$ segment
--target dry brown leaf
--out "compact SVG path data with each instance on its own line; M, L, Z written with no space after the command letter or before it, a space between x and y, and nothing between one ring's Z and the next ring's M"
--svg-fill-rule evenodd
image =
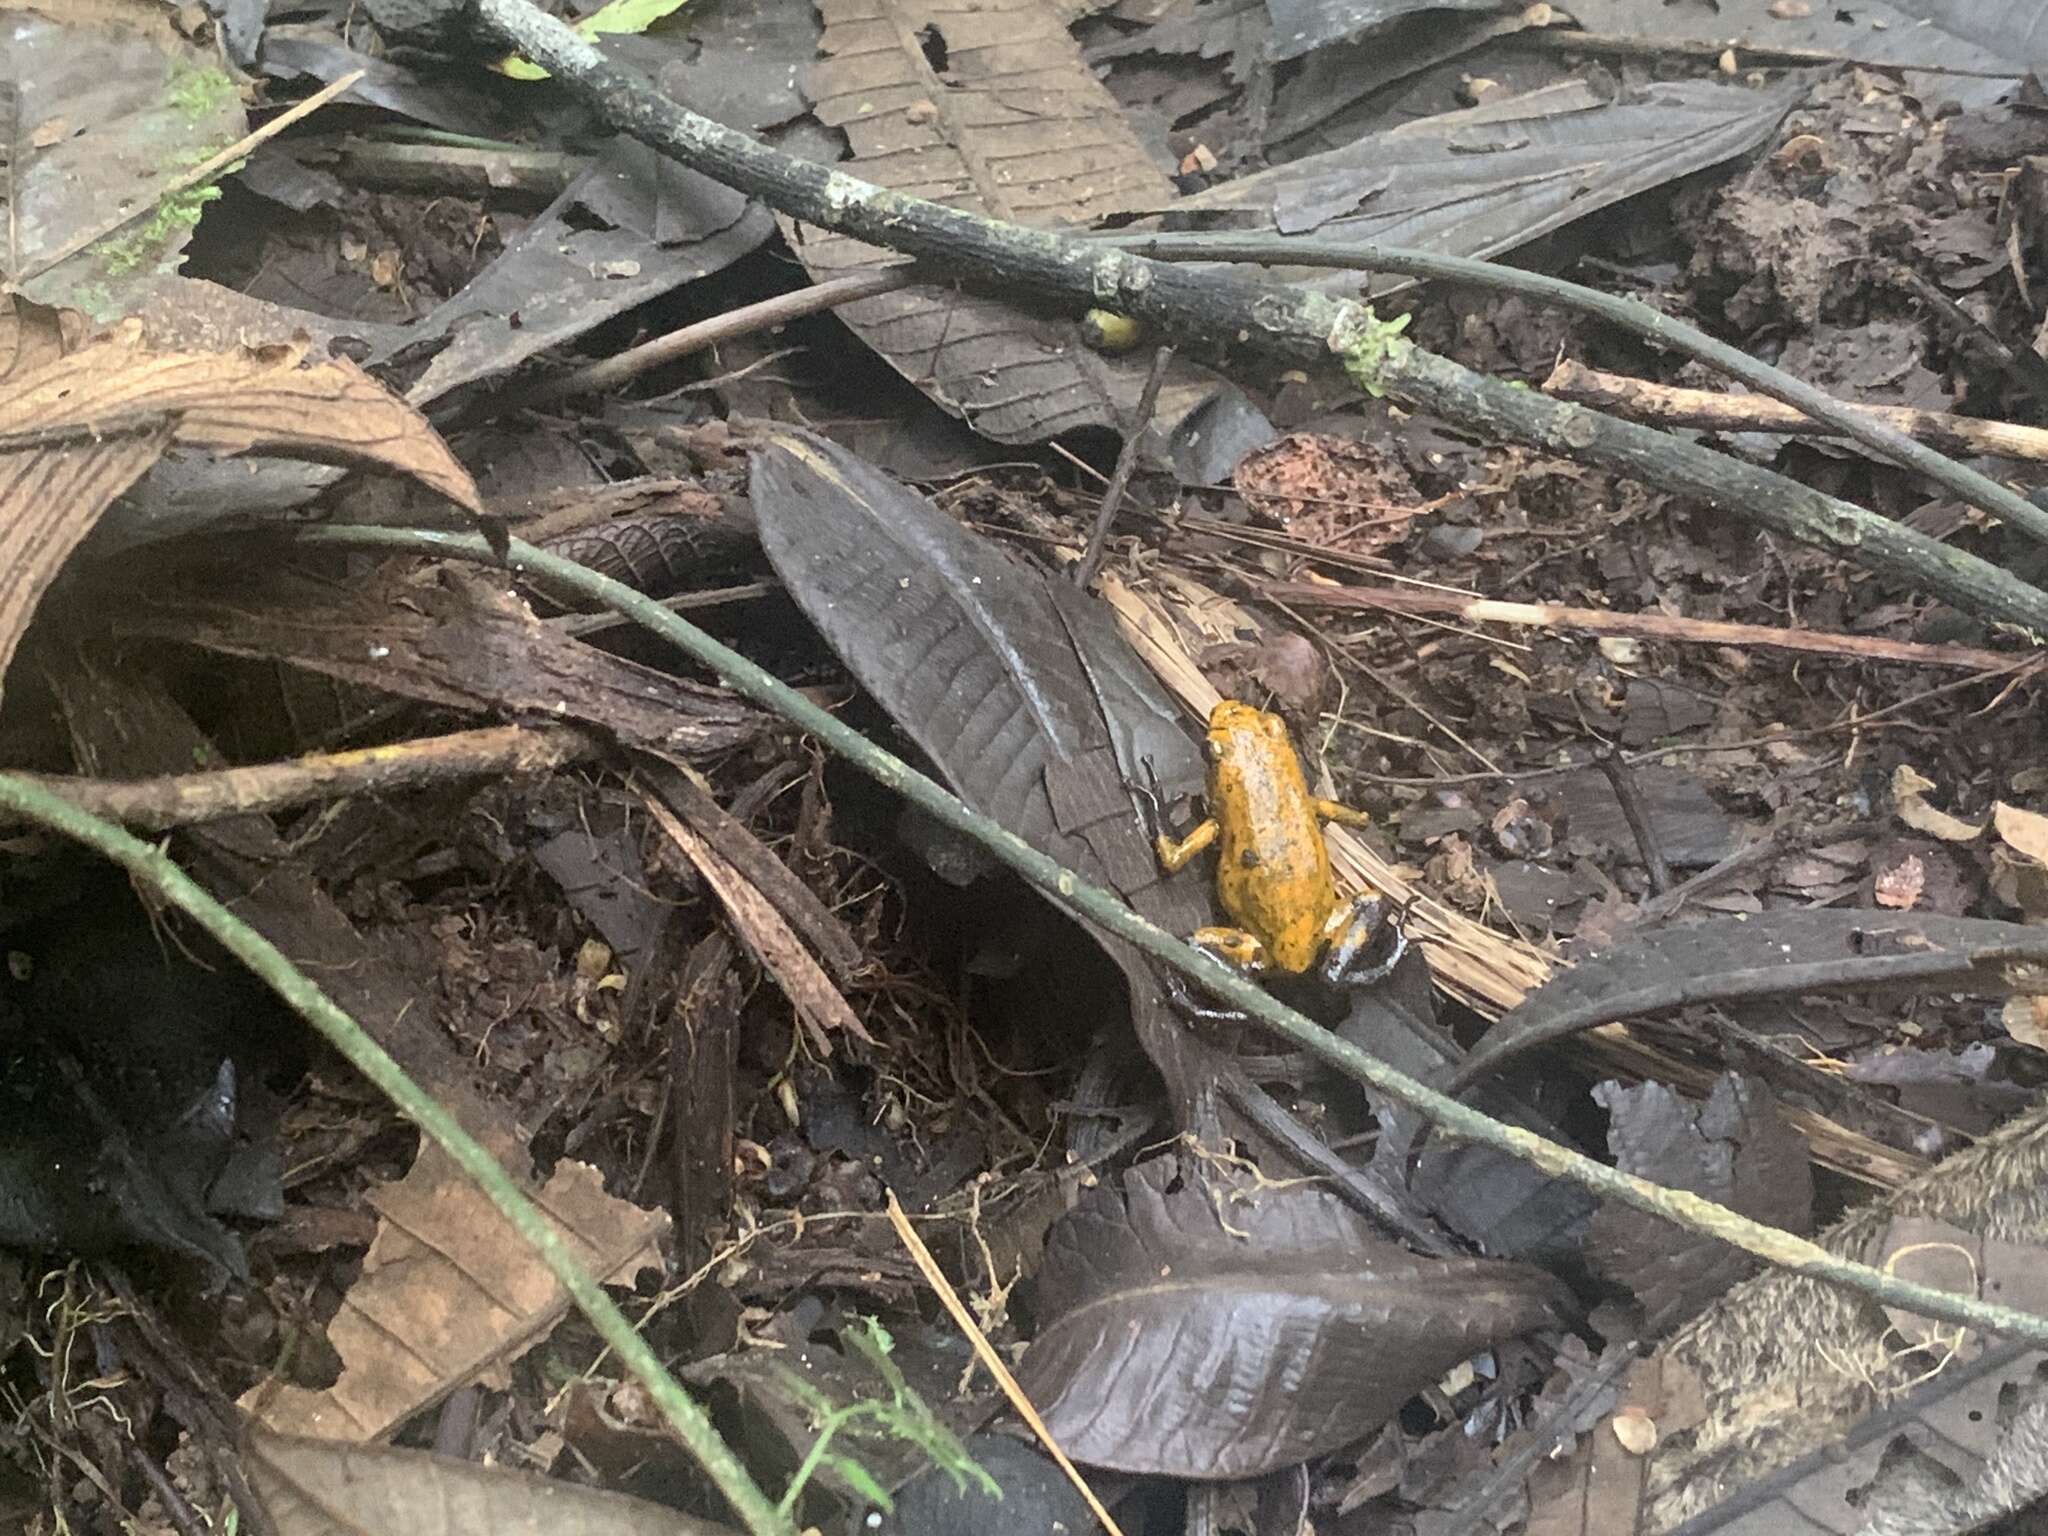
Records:
M406 1533L411 1536L657 1536L734 1536L729 1527L706 1522L661 1504L512 1468L464 1462L418 1450L358 1446L258 1432L248 1435L242 1458L252 1486L278 1536L342 1536L346 1533Z
M773 977L810 1031L812 1043L822 1056L831 1056L830 1033L841 1030L870 1045L875 1043L837 987L767 897L656 797L648 794L641 803L718 897L734 929L761 966Z
M149 351L135 323L78 345L84 322L16 301L7 304L0 326L0 678L48 585L103 512L174 444L232 454L255 450L335 463L372 466L409 476L472 512L483 511L473 481L424 418L353 364L341 359L305 366L296 348L241 349L211 354Z
M1874 881L1874 899L1879 906L1899 910L1910 910L1918 901L1925 884L1925 864L1919 857L1909 855L1896 865L1879 873Z
M2048 996L2021 996L2008 998L2002 1008L2002 1023L2014 1040L2037 1050L2048 1051Z
M169 417L175 443L231 455L257 450L342 465L377 467L408 476L474 514L484 511L473 480L418 412L345 357L306 364L302 348L269 346L212 353L153 352L143 344L141 324L131 321L75 350L0 379L0 451L15 451L65 438L89 440L100 434L153 427Z
M1907 764L1900 764L1894 771L1892 785L1895 808L1900 820L1917 831L1946 842L1970 842L1978 838L1983 830L1930 804L1925 796L1937 786Z
M1993 808L1993 825L1999 836L2009 849L2037 863L2048 866L2048 817L1999 801Z
M1989 888L1996 897L2010 907L2018 909L2029 922L2048 918L2048 867L2001 844L1992 849Z
M0 305L0 380L6 380L55 362L76 346L87 328L87 318L75 311L54 309L17 297L8 305Z
M327 1333L343 1367L331 1389L261 1384L241 1400L261 1424L277 1433L366 1442L388 1434L407 1418L493 1366L511 1362L544 1337L569 1308L568 1296L536 1253L512 1230L481 1190L436 1147L427 1146L404 1179L375 1190L369 1200L382 1218L376 1238ZM661 1264L656 1244L668 1217L605 1194L597 1169L565 1159L534 1199L586 1270L605 1282L628 1282L643 1269Z

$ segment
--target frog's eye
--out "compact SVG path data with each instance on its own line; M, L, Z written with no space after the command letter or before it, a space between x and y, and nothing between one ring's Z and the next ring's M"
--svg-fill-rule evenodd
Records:
M1211 737L1205 740L1205 753L1210 762L1221 762L1223 755L1223 743L1215 738Z

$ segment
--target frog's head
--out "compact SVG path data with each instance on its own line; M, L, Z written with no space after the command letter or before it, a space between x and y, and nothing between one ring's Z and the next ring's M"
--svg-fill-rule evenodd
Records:
M1206 739L1207 754L1213 763L1289 749L1287 728L1279 716L1236 700L1224 699L1214 706L1209 717Z

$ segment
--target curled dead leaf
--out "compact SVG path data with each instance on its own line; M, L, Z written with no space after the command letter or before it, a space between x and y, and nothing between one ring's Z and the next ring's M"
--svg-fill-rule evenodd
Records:
M2009 849L2037 863L2048 866L2048 816L2016 807L2004 802L1994 804L1992 819L1994 829Z
M306 363L299 347L240 348L216 353L151 351L134 321L81 343L82 321L12 299L5 302L0 328L0 675L4 672L40 600L69 556L107 508L175 445L228 455L260 451L328 463L376 467L411 477L478 516L483 508L473 481L422 415L349 360Z
M1946 842L1970 842L1978 838L1984 830L1933 806L1926 798L1927 793L1938 786L1907 764L1900 764L1894 771L1891 785L1896 811L1900 820L1917 831Z

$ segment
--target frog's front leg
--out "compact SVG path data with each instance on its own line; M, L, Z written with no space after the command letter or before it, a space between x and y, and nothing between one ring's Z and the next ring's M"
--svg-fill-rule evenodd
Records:
M1168 873L1177 873L1194 858L1214 844L1220 833L1220 824L1211 816L1197 825L1183 838L1177 840L1163 830L1155 834L1154 845L1158 860Z
M1324 950L1320 969L1325 979L1333 985L1354 988L1372 985L1391 974L1406 953L1407 941L1399 913L1389 914L1381 897L1361 894L1335 907L1323 927Z
M1142 759L1145 781L1126 780L1126 787L1139 801L1141 823L1147 835L1152 838L1158 860L1168 873L1177 873L1197 855L1214 844L1220 834L1220 824L1212 817L1206 818L1183 838L1175 839L1166 828L1164 799L1150 755Z

